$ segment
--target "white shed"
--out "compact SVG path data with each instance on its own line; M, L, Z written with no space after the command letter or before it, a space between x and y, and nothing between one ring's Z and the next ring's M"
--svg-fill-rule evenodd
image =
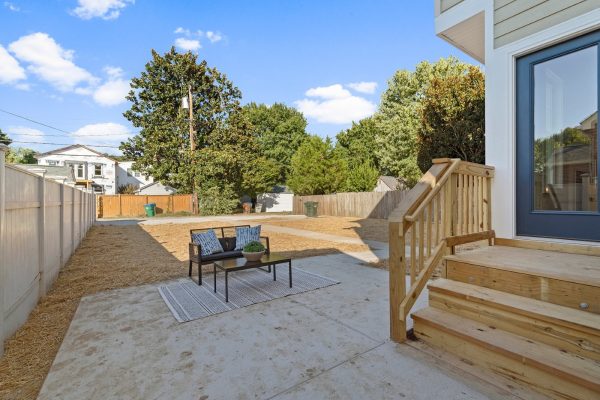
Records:
M286 186L275 186L271 192L257 195L256 212L293 212L293 201L294 193Z
M169 186L165 186L159 182L154 182L141 187L134 193L141 195L170 195L175 194L176 191L177 190Z

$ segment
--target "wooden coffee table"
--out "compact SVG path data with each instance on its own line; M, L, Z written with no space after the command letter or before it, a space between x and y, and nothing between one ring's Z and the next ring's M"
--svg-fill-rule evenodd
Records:
M216 278L217 268L218 268L225 272L225 301L228 302L228 276L229 272L245 270L255 268L268 267L267 273L270 273L272 268L273 280L276 281L276 265L288 263L289 277L289 287L292 288L292 275L291 260L292 259L274 255L263 255L259 261L248 261L244 258L240 258L221 260L216 261L213 263L214 269L214 291L216 294Z

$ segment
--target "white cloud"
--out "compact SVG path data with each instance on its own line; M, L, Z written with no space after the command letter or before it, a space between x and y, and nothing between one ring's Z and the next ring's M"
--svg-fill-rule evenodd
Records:
M353 83L348 83L346 86L358 92L368 94L373 94L377 88L378 85L377 82L355 82Z
M196 51L200 49L201 47L199 40L193 39L181 38L177 38L175 41L175 46L183 50L188 51Z
M103 106L112 106L120 104L126 101L125 96L128 94L130 87L129 81L122 78L123 74L123 70L118 67L108 66L103 68L109 79L103 84L96 88L92 95L95 102Z
M176 34L182 34L188 36L192 35L191 34L191 31L182 27L178 27L174 32Z
M20 126L9 126L6 130L10 135L12 140L25 141L39 141L44 138L44 133L40 130L28 127Z
M133 135L126 126L116 123L108 122L110 123L103 123L89 124L82 127L75 131L72 136L74 141L79 144L90 145L96 144L99 145L105 145L118 146L121 142L126 140ZM102 151L105 151L105 148L98 148Z
M312 88L306 91L305 95L308 97L315 97L319 99L303 99L295 102L296 108L306 116L315 120L320 123L345 124L360 120L373 114L376 110L376 105L364 98L353 95L340 84L336 84L328 86Z
M72 11L74 15L82 19L87 20L94 18L101 18L105 20L109 20L118 18L122 9L128 5L134 3L134 0L78 0L78 6Z
M206 35L206 37L211 43L215 43L221 41L223 38L222 34L218 33L220 32L207 31L205 35Z
M22 80L26 79L26 74L24 69L20 65L18 61L12 56L9 53L1 44L0 47L0 84L17 84Z
M74 52L71 50L65 50L52 38L48 34L40 32L24 36L9 45L9 50L22 62L28 63L27 70L49 83L59 90L64 92L80 90L82 84L87 86L97 84L97 79L88 71L76 65L73 61Z
M14 4L8 1L6 1L3 3L5 7L11 11L15 12L19 12L20 10L20 8Z
M338 99L350 97L351 93L347 90L343 88L341 84L335 84L329 86L312 88L306 91L305 95L309 97L317 97L325 99Z

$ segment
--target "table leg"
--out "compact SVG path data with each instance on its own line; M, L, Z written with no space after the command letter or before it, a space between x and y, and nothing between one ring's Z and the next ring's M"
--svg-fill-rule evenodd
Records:
M213 264L214 280L214 293L216 293L216 272L217 274L216 266L217 265Z
M228 301L228 272L226 269L225 274L225 299L227 303Z
M289 287L292 288L292 272L291 261L289 261Z
M276 281L276 264L273 264L273 280Z

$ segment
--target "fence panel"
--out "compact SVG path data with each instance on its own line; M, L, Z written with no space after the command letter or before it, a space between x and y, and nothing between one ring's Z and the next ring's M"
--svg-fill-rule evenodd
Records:
M26 320L40 298L45 295L58 275L60 269L68 260L95 219L94 213L86 211L86 207L92 209L94 204L93 194L60 184L29 171L5 164L4 158L6 149L5 145L0 145L0 335L0 356L3 354L3 340L13 334ZM40 174L45 174L41 166Z
M161 214L183 212L193 213L192 204L192 195L185 194L183 195L99 195L97 201L97 214L98 218L122 217L141 217L145 215L144 205L150 203L156 203L156 213Z
M389 191L385 192L353 192L324 195L300 196L294 196L293 209L294 214L304 214L304 203L308 201L313 201L318 202L318 215L370 218L376 218L383 219L387 218L404 197L407 191Z

